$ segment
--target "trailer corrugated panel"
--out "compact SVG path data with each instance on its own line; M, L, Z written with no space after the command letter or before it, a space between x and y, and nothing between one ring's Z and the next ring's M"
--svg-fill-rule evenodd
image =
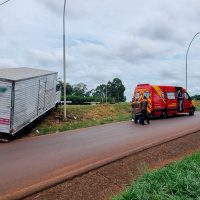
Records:
M32 121L37 117L38 95L39 83L39 78L32 78L34 79L30 79L21 81L15 83L14 98L14 106L13 125L13 131L19 130L21 128Z
M49 110L55 107L56 100L56 96L57 72L36 69L26 68L15 68L11 69L0 69L0 132L14 134L21 129L37 118L45 113Z
M54 107L55 106L56 96L56 74L52 74L52 75L43 76L38 78L36 78L20 81L15 83L15 87L14 108L13 131L14 132L15 132L20 129L34 120L38 117Z
M12 83L7 81L0 81L0 132L9 133L10 133L10 126L11 122L10 118L11 114L11 97L12 87Z
M56 92L55 94L56 89L56 85L57 83L55 82L57 78L56 79L56 74L52 74L54 75L48 75L47 78L46 86L45 97L45 111L49 110L50 109L55 106L56 98Z
M41 77L39 81L39 86L38 101L38 115L40 115L44 112L45 106L45 97L46 85L46 81L47 81L46 77Z

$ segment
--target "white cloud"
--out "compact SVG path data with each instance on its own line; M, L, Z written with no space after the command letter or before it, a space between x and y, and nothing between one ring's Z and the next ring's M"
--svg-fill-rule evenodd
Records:
M171 0L153 0L149 1L143 0L105 0L99 1L89 0L85 1L79 0L67 1L66 19L67 71L67 80L71 83L84 82L88 84L88 88L92 88L105 81L111 80L115 77L121 78L125 84L127 97L130 99L134 88L137 83L148 82L154 84L172 84L185 86L185 55L187 47L194 34L199 31L200 7L200 2L197 0L179 0L175 1ZM59 77L62 77L62 19L63 5L64 1L50 0L20 0L16 1L12 1L0 8L0 67L28 66L59 71ZM190 93L196 93L198 89L200 73L199 62L200 52L199 38L198 36L191 47L188 59L188 84Z
M0 68L6 68L19 67L19 65L13 61L9 59L0 58Z

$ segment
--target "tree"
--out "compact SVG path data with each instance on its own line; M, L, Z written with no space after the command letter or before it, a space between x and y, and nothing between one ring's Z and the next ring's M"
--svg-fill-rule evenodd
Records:
M113 102L113 103L117 102L121 102L126 100L126 98L124 95L125 88L122 82L119 78L114 78L112 82L110 80L107 84L102 84L96 87L96 89L93 89L89 91L87 89L87 85L83 83L74 84L72 87L68 82L66 85L66 93L68 97L69 98L73 99L74 102L79 103L77 102L82 103L85 101L98 101L105 102L106 96L107 93L107 98L108 102ZM64 94L64 83L61 81L60 80L57 86L57 90L61 90L62 97Z
M57 91L60 90L61 90L61 96L64 96L64 85L63 81L59 81L59 82L56 86ZM66 83L66 93L67 95L71 95L73 90L71 85L68 83Z
M85 95L87 91L87 85L83 83L77 83L79 84L75 84L72 86L73 90L72 94L76 96L85 96Z
M118 102L122 102L126 100L126 97L124 95L125 90L125 86L123 85L121 80L118 78L114 78L111 84L109 82L109 93L111 96L111 97L115 98L115 101Z
M106 97L106 85L104 84L100 84L102 85L97 86L95 90L94 91L93 96L101 99L102 103Z
M200 100L200 95L197 95L197 94L191 97L191 98L196 100Z
M102 102L105 101L106 95L106 86L107 88L107 93L108 101L111 102L118 102L125 101L126 99L126 97L124 95L125 88L122 82L119 78L114 78L112 82L110 81L106 84L108 85L102 84L96 87L96 89L94 91L93 96L96 97L103 99L101 100Z
M94 89L90 90L85 93L85 97L93 97Z

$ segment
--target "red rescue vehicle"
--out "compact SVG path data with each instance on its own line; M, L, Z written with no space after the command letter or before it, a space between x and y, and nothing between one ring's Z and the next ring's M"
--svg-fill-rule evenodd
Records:
M148 100L148 113L153 116L160 116L164 118L165 118L169 115L175 115L178 113L189 113L189 115L194 115L195 110L195 106L194 103L189 95L185 89L181 87L169 86L162 86L146 84L139 84L135 89L134 93L134 97L140 101L143 97L144 96L146 96Z

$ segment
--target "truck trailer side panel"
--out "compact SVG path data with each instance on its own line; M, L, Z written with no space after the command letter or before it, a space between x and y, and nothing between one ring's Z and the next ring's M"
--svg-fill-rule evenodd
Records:
M22 67L24 68L10 68L0 69L0 133L6 133L14 135L17 132L40 116L44 114L49 110L55 107L56 101L56 96L57 72L50 71L37 69L28 68Z
M56 81L57 77L56 74L51 74L53 75L48 75L36 78L20 81L15 83L14 107L14 111L13 128L12 132L14 133L33 121L38 117L42 115L46 112L51 109L55 106L56 96Z
M11 98L12 86L12 82L6 81L0 81L0 132L9 133L10 133L11 119L10 121L11 113Z
M39 82L39 78L33 78L35 79L30 79L17 82L15 82L14 97L14 106L13 125L13 132L14 132L20 129L27 124L37 117L38 94Z
M45 89L45 103L44 112L48 111L50 109L55 106L56 100L56 90L57 78L55 74L51 75L48 75L46 80Z

